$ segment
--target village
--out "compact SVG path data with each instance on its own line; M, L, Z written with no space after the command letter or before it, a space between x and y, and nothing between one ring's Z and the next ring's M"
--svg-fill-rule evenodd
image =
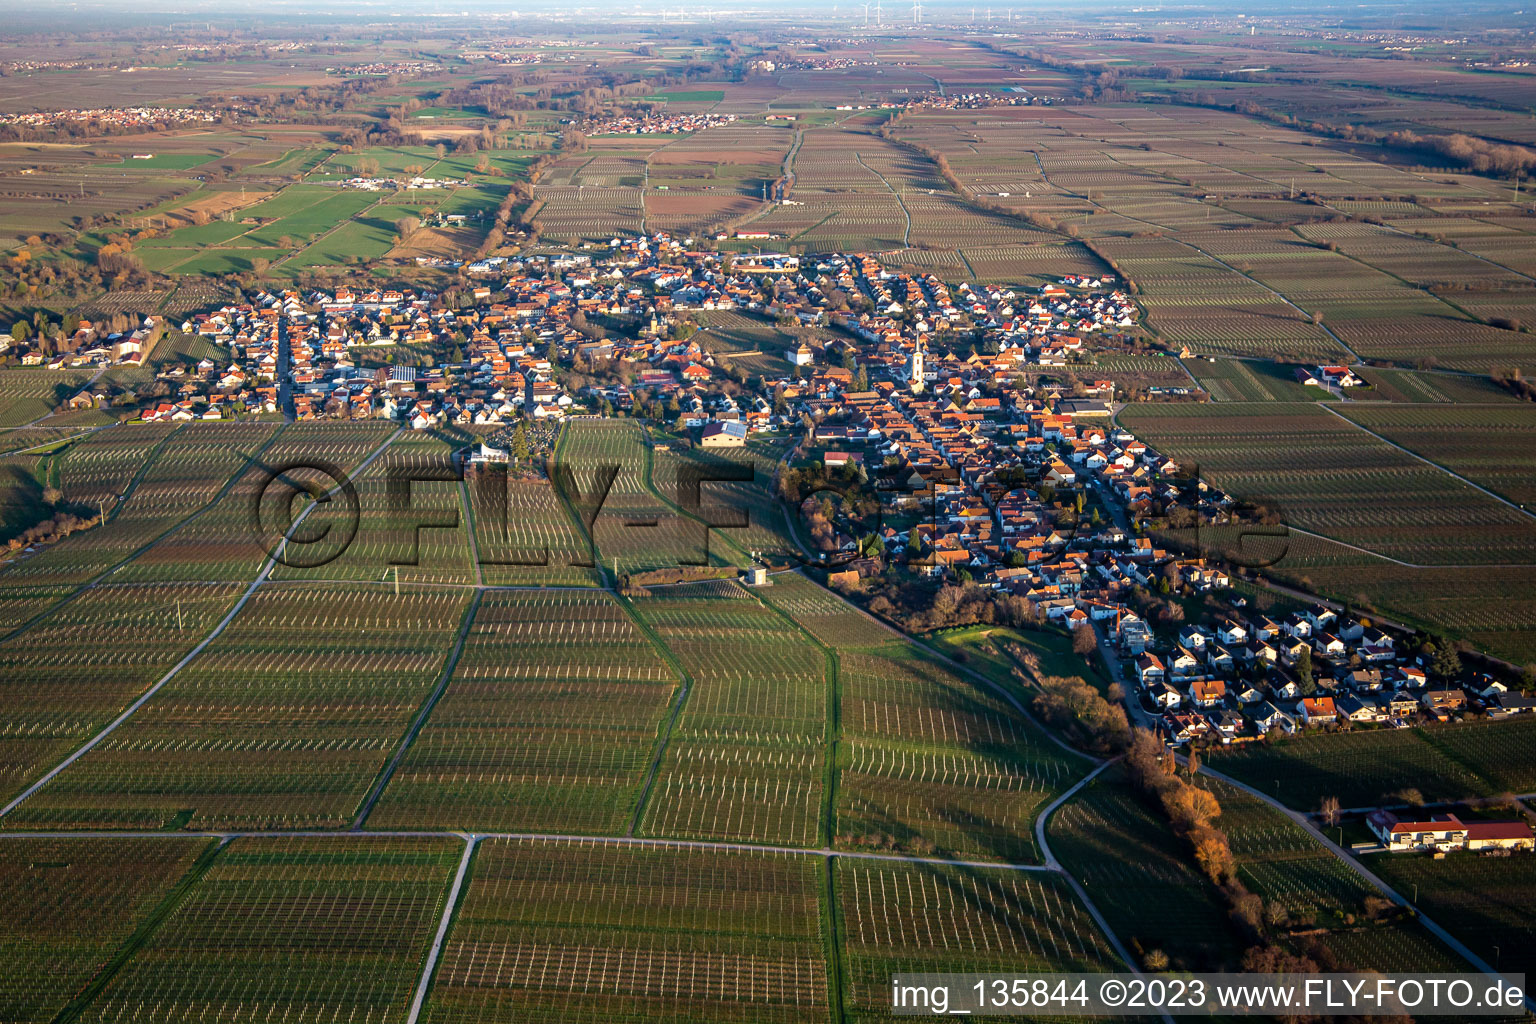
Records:
M219 121L222 115L216 111L199 108L118 107L114 108L72 109L24 113L0 113L0 124L28 128L52 128L71 123L93 123L112 129L145 129L160 125L196 122L213 123Z
M923 576L965 581L1023 598L1042 622L1094 631L1144 721L1176 745L1231 744L1310 729L1402 728L1416 721L1531 713L1536 703L1490 679L1464 690L1456 679L1431 676L1400 635L1321 605L1276 618L1246 613L1226 571L1199 552L1179 552L1154 541L1157 524L1175 514L1218 525L1235 515L1231 499L1114 423L1116 384L1092 376L1094 342L1136 329L1135 303L1113 278L1070 275L1031 291L969 283L952 286L930 273L891 270L871 254L729 254L658 235L610 241L606 248L486 261L472 290L473 306L449 308L433 293L396 289L264 293L180 324L229 354L165 373L171 393L142 411L144 420L218 419L283 413L296 419L383 417L419 430L558 422L571 415L646 415L708 449L742 447L753 435L797 440L788 462L867 480L881 501L881 528L872 536L843 521L819 538L824 554L844 556L829 582L847 589L897 563ZM777 324L789 374L748 376L711 339L708 317L729 310ZM83 328L73 359L132 358L139 333L103 348ZM1348 369L1326 366L1297 373L1322 387L1350 386ZM629 325L625 335L595 323Z

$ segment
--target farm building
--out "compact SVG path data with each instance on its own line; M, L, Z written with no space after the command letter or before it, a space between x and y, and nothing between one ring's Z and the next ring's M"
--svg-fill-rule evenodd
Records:
M1519 821L1485 821L1463 822L1454 814L1431 815L1427 820L1402 820L1388 810L1378 810L1368 815L1367 824L1390 852L1405 852L1427 850L1532 850L1536 845L1536 838L1529 824Z

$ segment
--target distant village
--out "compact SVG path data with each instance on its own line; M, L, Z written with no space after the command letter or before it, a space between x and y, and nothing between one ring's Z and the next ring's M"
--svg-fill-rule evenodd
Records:
M626 115L588 120L581 123L581 129L588 134L605 135L686 134L731 124L737 120L737 114L683 113L664 113L648 115Z
M71 123L94 123L118 129L148 129L159 125L196 122L216 123L223 115L213 110L196 108L121 107L117 108L66 109L54 111L23 113L0 113L0 125L12 125L31 128L52 128Z

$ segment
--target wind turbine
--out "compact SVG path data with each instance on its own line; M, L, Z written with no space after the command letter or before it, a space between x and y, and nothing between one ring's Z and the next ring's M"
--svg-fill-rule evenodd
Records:
M881 4L881 0L876 0L875 6L876 16L876 26L877 28L881 27L881 20L883 13L883 9Z
M871 4L866 2L860 5L863 9L864 13L864 24L867 29L869 23L869 11Z
M912 11L913 11L914 26L920 24L921 15L922 11L921 0L914 0Z

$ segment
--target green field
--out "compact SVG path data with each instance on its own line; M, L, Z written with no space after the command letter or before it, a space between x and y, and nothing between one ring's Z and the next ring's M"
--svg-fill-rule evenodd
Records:
M1536 786L1536 761L1530 753L1536 722L1521 716L1512 719L1396 730L1359 731L1345 735L1304 735L1269 744L1256 744L1212 755L1211 766L1258 788L1297 809L1315 812L1323 796L1337 796L1345 807L1373 806L1400 788L1415 788L1429 801L1456 800L1508 792L1527 792Z

